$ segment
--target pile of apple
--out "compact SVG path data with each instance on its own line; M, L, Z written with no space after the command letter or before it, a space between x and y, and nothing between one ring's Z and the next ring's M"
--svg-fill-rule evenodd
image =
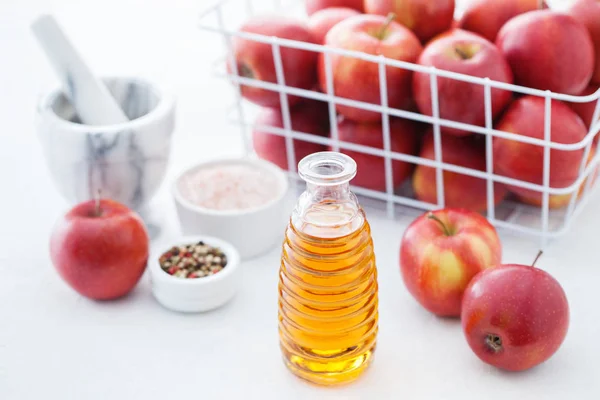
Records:
M557 281L548 273L534 266L541 252L531 265L501 264L501 243L493 226L479 213L462 209L443 209L420 216L407 228L401 241L400 258L400 268L403 280L411 295L427 310L441 317L460 317L464 334L471 349L484 362L505 370L518 371L529 369L547 360L559 349L567 334L569 322L569 308L565 292Z
M356 51L493 80L573 95L593 94L600 85L600 0L578 0L565 12L550 11L541 0L471 0L459 22L454 20L455 0L306 0L307 21L269 15L251 18L240 31L324 45L333 48ZM493 89L491 93L493 128L543 140L545 105L542 98ZM246 99L263 107L256 122L253 138L256 154L286 169L288 165L283 137L268 133L259 126L284 128L279 92L242 84L241 93ZM332 85L336 97L381 105L378 64L330 53ZM543 184L543 147L510 140L493 138L493 166L496 174L535 184ZM446 78L438 78L440 118L485 127L484 90L482 86ZM430 75L386 66L387 105L432 116ZM281 58L286 86L328 93L325 54L296 49L281 45ZM340 141L383 149L382 118L379 113L337 103L336 122ZM573 104L553 101L551 117L551 141L573 145L583 140L591 124L596 102ZM480 134L442 127L442 162L482 171L486 169L485 142ZM238 73L243 77L273 83L278 83L271 45L237 37L234 43L234 57ZM391 151L434 159L432 128L409 120L392 118L390 122ZM486 182L482 179L444 171L445 203L451 207L459 206L478 211L487 209ZM325 137L330 135L328 103L288 95L292 130ZM429 203L438 203L434 168L393 160L393 184L395 189L411 178L415 197ZM577 180L585 149L562 151L552 149L549 184L553 188L567 188ZM358 173L354 185L383 192L386 188L383 158L353 151L341 150L358 161ZM494 203L499 203L511 193L523 202L540 206L542 193L517 187L496 184ZM294 140L296 159L327 148L318 144ZM550 207L557 208L568 204L571 194L550 197Z

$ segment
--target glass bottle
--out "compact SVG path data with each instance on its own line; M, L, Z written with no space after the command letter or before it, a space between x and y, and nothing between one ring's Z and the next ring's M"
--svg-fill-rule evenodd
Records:
M377 273L370 227L355 195L350 191L349 182L356 174L356 162L351 158L338 152L318 152L301 159L298 168L299 174L307 182L307 189L299 198L287 228L283 245L279 277L279 327L280 345L286 365L297 376L317 384L331 385L349 382L357 378L371 362L375 348L378 329L378 292Z

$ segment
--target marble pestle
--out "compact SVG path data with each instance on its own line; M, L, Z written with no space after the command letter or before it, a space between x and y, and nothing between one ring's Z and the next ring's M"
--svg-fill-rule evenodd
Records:
M31 28L38 42L44 51L61 83L64 94L68 98L76 112L79 119L83 124L92 126L121 124L129 120L102 80L97 78L68 39L55 19L49 15L42 15L32 23Z

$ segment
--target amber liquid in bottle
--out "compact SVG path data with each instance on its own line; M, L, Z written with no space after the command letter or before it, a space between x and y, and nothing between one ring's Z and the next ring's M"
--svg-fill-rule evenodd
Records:
M299 163L299 173L307 182L307 189L301 196L287 227L282 251L279 286L279 331L281 348L286 365L294 374L313 383L331 385L349 382L357 378L371 362L375 348L378 328L378 293L377 274L370 229L364 213L353 193L349 189L349 182L356 173L356 165L352 159L339 153L324 152L310 155Z

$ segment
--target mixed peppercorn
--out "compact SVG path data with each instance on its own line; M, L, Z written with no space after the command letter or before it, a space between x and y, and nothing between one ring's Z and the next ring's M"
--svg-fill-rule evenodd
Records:
M173 247L159 257L159 264L164 271L176 277L185 278L199 278L213 275L223 270L227 263L226 255L218 248L205 244L202 240L197 243L178 246Z

